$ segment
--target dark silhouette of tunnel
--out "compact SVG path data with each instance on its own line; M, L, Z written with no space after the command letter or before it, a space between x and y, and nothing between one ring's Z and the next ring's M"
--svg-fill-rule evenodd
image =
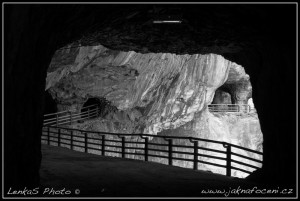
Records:
M52 98L51 94L47 91L45 93L45 97L44 102L45 100L44 110L44 114L48 114L57 112L57 104L53 98Z
M274 185L282 184L294 188L296 183L296 158L296 110L296 39L296 5L289 5L268 5L256 6L232 5L227 9L225 5L218 7L221 11L234 10L237 14L230 12L227 16L233 15L234 21L229 21L221 15L206 13L207 7L191 5L186 13L191 15L190 19L194 26L200 28L193 34L182 37L182 33L174 33L178 40L170 37L170 44L183 43L183 39L187 38L187 43L171 53L184 54L197 54L213 53L222 55L227 59L243 66L251 77L251 83L253 83L253 98L261 123L264 140L264 161L262 169L252 174L252 179ZM6 5L4 16L4 72L5 76L4 95L5 99L4 124L4 181L6 192L11 187L29 188L38 186L40 182L41 143L42 119L44 105L45 87L45 80L47 73L47 69L55 51L69 43L79 40L83 34L92 27L101 19L109 21L105 17L119 14L116 18L128 23L132 22L119 13L112 15L113 10L124 9L124 5L106 6L101 6L57 5L46 6L38 5ZM150 25L148 32L141 30L149 35L141 35L140 46L145 46L151 52L170 52L174 46L159 42L165 30L157 33L157 39L152 43L141 44L150 36L154 36ZM120 29L115 35L118 39L125 30L118 24L111 28L111 21L105 28L110 31ZM117 40L108 40L99 35L99 42L104 42L109 47L115 47ZM289 109L277 106L283 103L290 103ZM215 29L209 28L210 22L213 24L219 22ZM128 49L132 50L136 45L127 44ZM161 48L153 49L153 45L161 44ZM196 37L203 31L200 39ZM203 29L203 25L207 25L207 30ZM135 24L140 24L137 17ZM242 27L246 32L239 32ZM199 43L202 47L194 48ZM276 97L271 102L269 97ZM212 18L216 21L204 20ZM131 9L134 5L127 5ZM122 43L119 47L126 47ZM234 49L239 43L241 46ZM216 10L212 5L212 11ZM195 17L199 16L195 22Z

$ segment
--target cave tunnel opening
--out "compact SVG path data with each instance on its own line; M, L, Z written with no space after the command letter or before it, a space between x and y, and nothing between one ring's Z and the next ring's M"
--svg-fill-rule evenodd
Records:
M47 90L45 93L44 102L45 100L44 109L44 114L56 113L57 111L57 104L55 100Z
M222 90L222 88L220 88L216 90L212 103L213 104L232 104L232 100L231 95L229 92Z
M213 100L210 106L219 109L226 111L241 112L239 111L250 112L252 108L254 108L253 101L251 106L248 103L249 99L252 98L252 86L250 80L250 76L246 72L244 67L233 62L230 67L227 79L215 92Z
M90 111L94 111L96 108L100 108L101 107L101 103L99 99L97 98L88 98L86 102L82 105L81 114L81 118L85 118L88 117L89 119L90 113L91 115ZM97 115L98 117L98 112Z
M116 108L113 106L112 105L108 100L103 97L90 97L92 98L88 98L88 99L82 106L81 112L83 115L81 116L85 117L87 112L90 110L90 111L94 111L97 107L97 116L103 118L109 114L109 113L114 112L115 112Z

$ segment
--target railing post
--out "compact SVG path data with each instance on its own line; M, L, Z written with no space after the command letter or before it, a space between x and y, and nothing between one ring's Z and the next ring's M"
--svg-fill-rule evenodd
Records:
M226 153L226 176L231 176L231 145L226 143L227 144L223 144L224 147L227 148Z
M102 155L105 156L105 135L102 135L102 148L101 146L102 150Z
M58 114L56 114L56 126L58 126Z
M125 137L122 137L122 158L125 158Z
M72 123L72 112L70 110L70 126Z
M148 144L149 140L146 136L145 141L145 151L144 149L145 153L145 161L148 161Z
M47 127L47 133L48 141L48 145L50 145L50 127Z
M71 130L71 137L70 142L71 146L71 150L73 150L73 130Z
M240 112L240 105L238 103L237 108L237 112Z
M169 141L168 150L169 155L168 158L168 163L169 165L173 165L172 155L173 149L172 151L173 148L172 139L167 140Z
M60 146L61 142L61 131L59 127L58 129L58 146Z
M194 141L194 165L193 169L196 170L198 170L198 141Z
M85 141L85 153L89 152L88 151L87 140L87 132L84 133Z

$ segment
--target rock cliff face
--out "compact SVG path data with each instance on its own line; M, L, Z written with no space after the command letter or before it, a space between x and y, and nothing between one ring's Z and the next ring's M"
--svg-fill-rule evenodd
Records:
M102 46L92 46L88 47L72 48L56 52L49 68L47 78L46 88L56 99L59 104L79 109L80 107L88 97L98 97L105 98L120 110L130 113L141 113L140 123L145 125L144 133L148 133L155 134L165 129L171 129L176 128L192 120L195 113L200 111L212 102L215 90L219 87L224 84L227 79L230 68L237 65L225 59L221 56L212 54L206 55L178 55L165 53L153 54L155 53L143 54L132 52L126 52L112 51Z

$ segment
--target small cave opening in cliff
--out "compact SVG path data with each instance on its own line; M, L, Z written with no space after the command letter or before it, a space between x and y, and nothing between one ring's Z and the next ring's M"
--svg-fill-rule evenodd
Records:
M216 90L212 103L213 104L232 104L232 99L231 95L228 90L225 90L225 89L221 87Z
M44 110L44 114L48 114L57 112L57 104L55 100L55 98L54 100L52 96L47 90L45 93L45 97L44 101L45 99Z
M250 80L250 76L246 73L244 68L240 65L234 64L229 70L228 77L226 81L220 87L216 89L212 103L209 106L210 111L219 112L242 112L246 113L251 112L256 112L255 109L254 104L252 100L252 86Z
M85 119L86 118L91 118L89 117L93 114L96 114L97 117L99 114L98 110L96 109L98 108L100 109L103 104L102 105L100 99L96 98L88 98L86 102L82 105L81 114L81 118Z
M98 107L100 107L101 103L100 99L98 98L88 98L87 100L82 106L81 112L86 112L87 110L86 108L93 106Z
M88 99L82 106L81 113L86 114L90 109L90 111L94 111L97 107L97 116L101 118L105 118L107 115L112 114L118 109L112 105L110 101L103 97L90 97L92 98L88 98Z

